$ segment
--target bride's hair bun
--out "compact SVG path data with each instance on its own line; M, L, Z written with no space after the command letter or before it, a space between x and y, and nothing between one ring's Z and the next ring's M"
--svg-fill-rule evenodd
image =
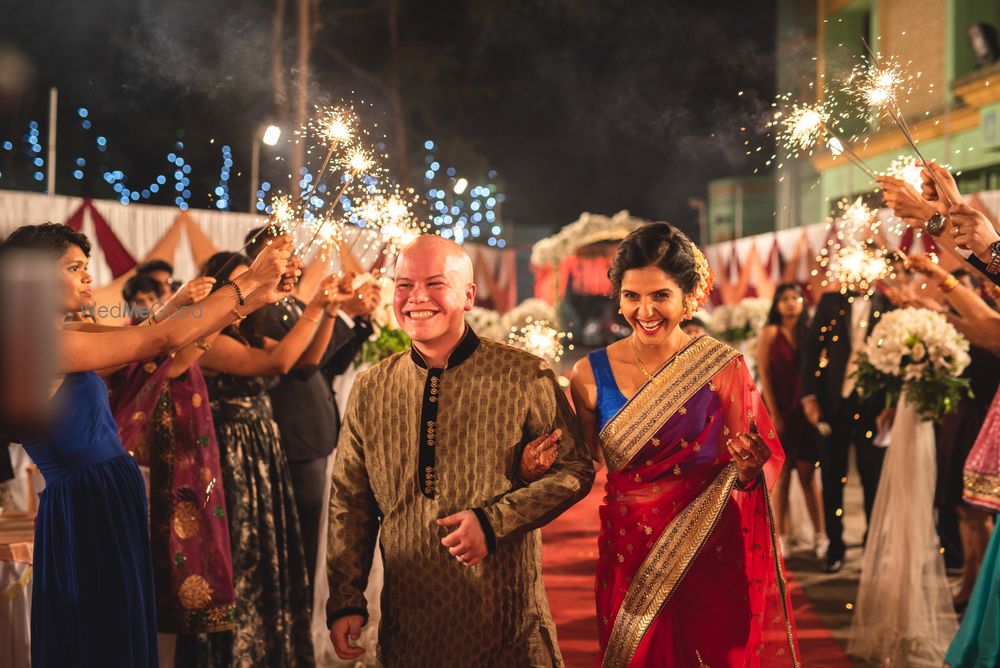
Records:
M700 250L682 231L668 223L651 223L634 230L620 244L608 274L612 286L614 299L619 296L623 277L627 270L655 266L673 279L685 294L686 309L691 315L705 302L712 288L713 278L706 259Z

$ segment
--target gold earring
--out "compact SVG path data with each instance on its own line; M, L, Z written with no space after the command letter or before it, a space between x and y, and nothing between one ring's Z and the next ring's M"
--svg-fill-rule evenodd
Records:
M622 310L620 307L617 312L618 312L619 315L623 314Z

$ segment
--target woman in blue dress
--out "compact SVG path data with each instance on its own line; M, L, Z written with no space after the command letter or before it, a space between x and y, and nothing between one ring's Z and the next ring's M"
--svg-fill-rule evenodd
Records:
M9 236L3 250L29 249L51 254L58 277L59 374L52 400L58 403L52 423L41 433L22 437L22 443L46 480L36 519L31 630L33 666L157 666L155 605L145 487L139 468L121 444L104 383L96 372L173 352L244 317L250 311L281 299L292 280L286 273L289 253L285 246L267 248L250 269L202 302L201 314L170 318L152 326L116 328L82 324L78 329L63 329L64 314L93 307L87 263L91 245L85 236L63 225L46 224L20 227Z

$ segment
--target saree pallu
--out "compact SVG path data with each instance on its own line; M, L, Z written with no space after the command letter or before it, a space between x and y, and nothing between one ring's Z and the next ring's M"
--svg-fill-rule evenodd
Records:
M700 666L712 668L801 665L766 488L777 479L784 457L760 396L738 351L709 337L701 337L670 359L603 428L599 438L609 469L605 501L600 511L601 529L596 590L600 646L597 665L609 667ZM738 474L727 448L728 441L756 427L773 454L764 469L766 483L747 493L734 489Z
M968 503L995 512L1000 512L1000 390L998 390L994 398L978 436L966 460L963 473L964 484L963 499Z
M117 376L111 390L113 410L123 444L140 465L150 468L150 526L159 631L165 633L211 633L233 628L235 615L232 561L226 508L215 430L204 377L197 364L177 379L168 378L170 359L131 364Z

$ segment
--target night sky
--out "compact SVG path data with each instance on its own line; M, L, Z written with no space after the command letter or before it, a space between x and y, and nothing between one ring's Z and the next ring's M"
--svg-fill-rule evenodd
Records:
M502 217L528 239L532 225L549 229L574 221L583 210L611 214L625 207L639 216L669 220L693 231L696 220L687 198L704 196L709 179L749 172L739 127L758 123L774 94L774 9L771 3L634 0L466 1L402 0L399 23L399 88L406 121L409 182L422 191L424 140L436 141L435 158L471 176L495 169L507 197ZM230 184L233 210L246 210L250 137L261 122L282 116L272 88L270 48L274 0L0 0L4 19L0 39L0 101L0 142L12 140L14 149L0 152L0 187L41 190L24 136L32 119L41 123L43 145L48 86L60 88L59 193L111 199L116 195L101 174L120 169L135 188L167 170L166 156L180 138L190 170L191 207L213 206L209 196L219 181L222 145L231 144L234 164ZM311 102L323 104L345 99L370 101L367 118L389 132L393 126L384 86L392 60L385 2L320 2L312 55ZM285 71L294 65L295 0L289 0L284 32ZM164 190L149 202L171 204L175 193ZM73 179L76 157L84 158L83 179ZM106 151L97 149L96 135L107 137ZM87 119L77 116L78 107L87 107ZM24 70L25 79L8 74Z

